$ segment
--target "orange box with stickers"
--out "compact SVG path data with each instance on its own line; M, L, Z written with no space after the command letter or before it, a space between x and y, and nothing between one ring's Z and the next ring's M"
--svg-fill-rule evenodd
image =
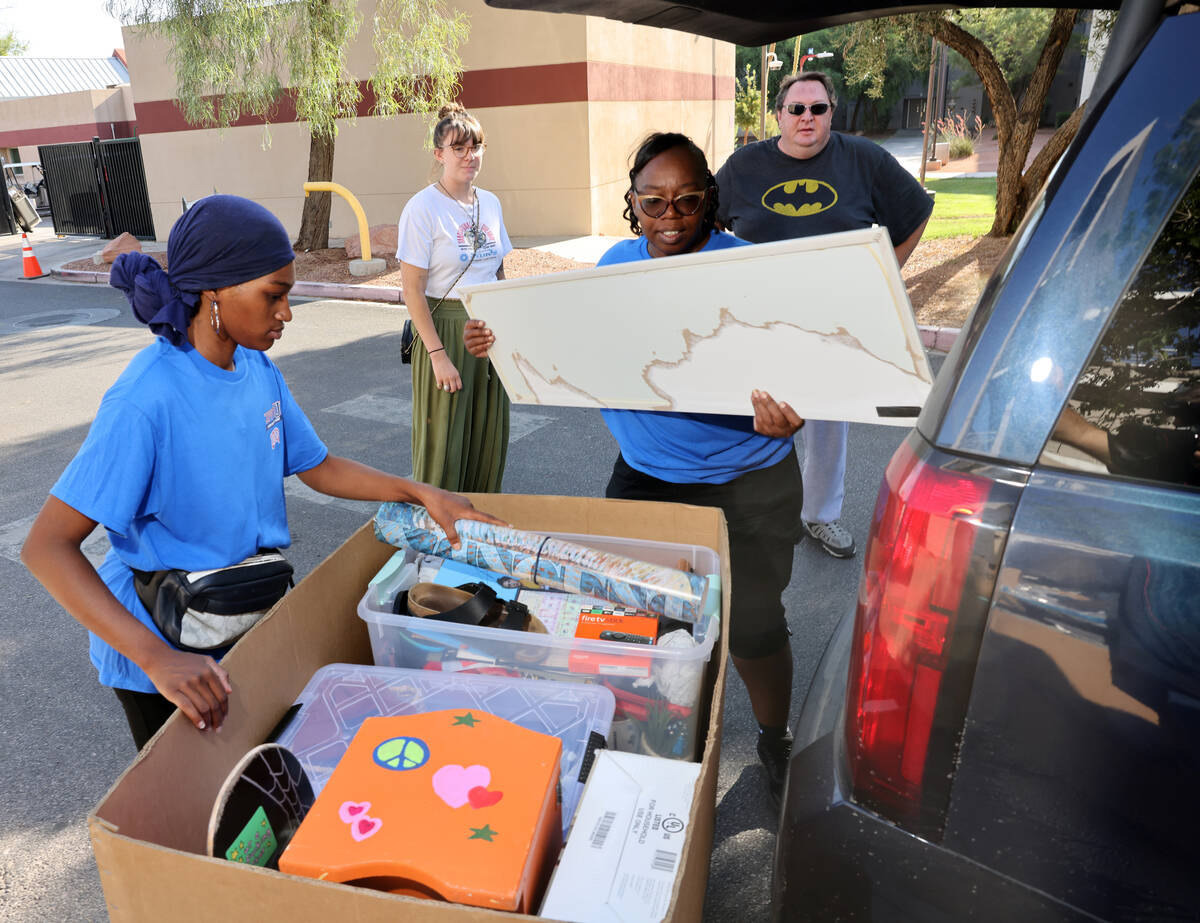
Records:
M389 892L503 910L530 912L540 900L562 841L559 784L560 739L520 727L486 712L460 709L366 719L278 862L280 871L321 880L355 884Z

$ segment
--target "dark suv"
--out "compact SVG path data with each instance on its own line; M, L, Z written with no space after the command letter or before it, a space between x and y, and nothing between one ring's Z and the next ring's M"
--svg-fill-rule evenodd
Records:
M1200 15L1142 7L1123 11L1087 120L1027 217L936 381L918 422L887 468L868 539L856 612L846 614L824 655L801 718L777 846L774 899L783 918L911 920L1200 919L1196 837L1200 822L1200 329Z
M824 655L801 716L777 845L773 909L783 919L940 920L1200 920L1200 454L1200 13L1196 6L1132 0L1122 8L1081 130L1038 197L940 373L918 422L887 468L866 547L857 610L846 614ZM591 13L756 43L872 14L866 8L715 0L487 0L494 4Z

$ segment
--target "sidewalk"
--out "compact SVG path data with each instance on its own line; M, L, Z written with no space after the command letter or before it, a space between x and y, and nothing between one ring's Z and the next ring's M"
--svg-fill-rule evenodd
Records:
M52 276L35 280L24 280L21 235L0 235L0 281L26 281L31 284L108 284L108 264L96 264L94 270L62 269L65 264L91 257L103 248L106 242L102 238L82 236L56 236L48 218L27 235L42 270ZM399 287L364 284L353 285L299 280L291 292L295 296L346 301L365 301L403 306L403 296ZM592 235L579 237L514 237L513 242L517 248L540 250L580 262L593 263L620 238L610 236ZM921 325L919 329L922 344L929 350L948 351L959 333L957 329ZM920 133L897 133L882 144L890 150L895 147L919 166L921 143ZM166 251L166 241L142 241L145 252ZM342 241L330 240L331 245L338 246Z
M975 152L971 157L950 161L939 170L927 169L926 179L934 179L969 176L984 177L994 177L998 168L999 150L994 128L987 127L975 144ZM923 137L921 131L901 130L877 142L894 156L908 172L915 176L920 176L921 149ZM1054 134L1054 129L1037 129L1025 164L1026 168Z

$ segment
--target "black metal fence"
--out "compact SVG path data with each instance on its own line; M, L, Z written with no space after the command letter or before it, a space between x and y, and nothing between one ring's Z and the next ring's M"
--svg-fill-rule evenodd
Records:
M14 209L8 190L9 171L3 169L4 158L0 156L0 235L15 235L22 229L18 226Z
M0 234L9 235L15 235L21 230L17 223L12 203L5 184L0 181Z
M46 179L52 219L56 233L98 236L112 239L125 231L140 239L155 240L139 138L101 141L95 138L91 141L39 146L39 156Z

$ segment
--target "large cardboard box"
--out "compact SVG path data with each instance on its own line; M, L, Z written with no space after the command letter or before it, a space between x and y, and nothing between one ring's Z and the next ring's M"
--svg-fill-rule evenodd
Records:
M257 917L326 923L349 918L358 922L529 919L520 915L414 899L303 878L204 856L208 817L219 786L240 757L267 736L317 669L330 662L371 663L367 628L355 611L369 581L395 550L376 540L368 523L323 562L229 653L224 661L234 687L228 718L220 733L199 733L177 712L109 791L87 820L107 905L112 920L237 920ZM671 504L522 495L474 495L475 504L521 528L688 543L714 547L722 561L723 611L728 614L730 582L726 528L720 510ZM709 663L702 699L703 755L678 877L666 920L688 921L701 919L712 840L728 633L722 629L718 652Z

